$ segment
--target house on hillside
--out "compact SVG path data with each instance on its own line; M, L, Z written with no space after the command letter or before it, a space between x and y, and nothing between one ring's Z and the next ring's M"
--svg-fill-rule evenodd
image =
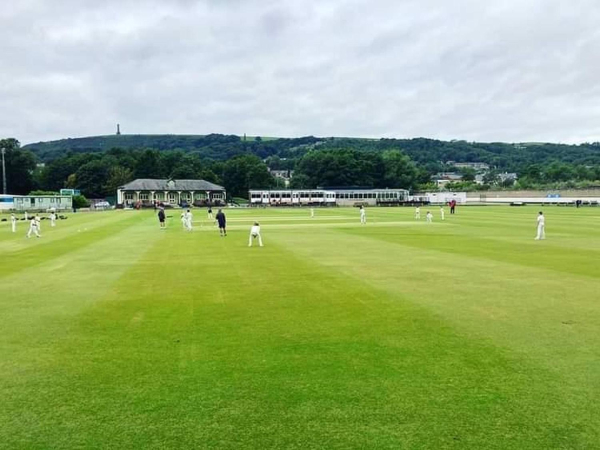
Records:
M432 176L432 179L438 187L442 187L451 182L457 182L462 181L463 175L453 172L442 172Z
M518 177L516 173L511 173L506 172L498 174L498 178L500 182L501 183L505 184L511 182L514 184L517 181Z
M464 162L448 161L445 163L449 166L452 166L460 169L465 168L472 169L479 172L487 172L490 168L489 164L481 162Z
M223 205L226 201L226 192L224 187L215 184L204 180L146 179L137 179L120 187L117 191L117 206L136 206L149 207L157 204L161 204L169 206L184 205L204 206L209 205Z
M283 180L284 187L288 187L294 171L292 170L273 170L269 169L270 174L277 180Z

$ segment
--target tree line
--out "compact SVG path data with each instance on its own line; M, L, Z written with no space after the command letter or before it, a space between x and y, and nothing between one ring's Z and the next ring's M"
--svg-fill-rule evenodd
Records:
M447 142L428 139L382 140L331 138L266 139L219 135L202 136L119 136L84 138L29 145L22 148L16 139L0 139L0 146L6 148L7 182L11 193L26 194L34 190L57 191L62 188L78 188L89 198L101 198L114 195L118 187L136 178L204 179L224 186L232 197L246 197L248 189L282 187L282 183L270 175L269 170L294 170L291 188L307 188L345 186L404 188L415 190L435 190L430 178L437 172L456 170L449 161L489 163L493 168L484 176L484 185L474 184L475 173L470 169L462 169L464 177L461 182L450 185L449 189L460 190L503 188L585 187L600 184L600 144L583 144L576 146L556 144L487 144L458 141ZM498 175L504 171L518 172L519 179L516 185L502 180ZM153 144L160 148L128 148L135 144ZM126 146L103 149L106 145L120 143Z
M39 167L36 163L36 157L31 151L20 148L16 140L4 140L2 145L8 148L8 179L11 193L25 194L35 190L54 192L64 188L77 188L88 198L99 198L115 195L118 187L138 178L202 179L224 186L229 194L235 197L247 197L248 189L282 187L270 173L268 163L274 163L273 171L282 167L282 160L277 164L268 158L264 160L249 152L236 155L225 161L203 158L195 153L186 153L180 150L132 149L114 148L103 152L83 153L69 151ZM295 163L290 167L295 171L291 186L297 188L315 188L319 186L344 186L395 187L416 188L419 184L427 181L429 176L427 172L418 168L410 158L398 150L387 150L383 152L360 151L352 149L311 149L298 158L286 160Z

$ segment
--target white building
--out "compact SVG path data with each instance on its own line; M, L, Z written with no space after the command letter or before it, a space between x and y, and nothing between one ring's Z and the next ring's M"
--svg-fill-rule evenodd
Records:
M457 168L470 168L477 171L488 171L490 168L489 164L481 162L463 162L447 161L447 165L456 167Z
M52 209L57 211L70 210L72 209L72 197L63 195L30 195L26 196L18 195L0 195L0 210L5 211L46 211Z
M249 190L250 203L254 205L287 206L327 206L388 205L399 204L407 201L409 196L409 191L402 189L373 189L354 187L331 187L333 188L311 189L283 189Z
M270 174L277 180L282 180L285 187L287 188L289 185L294 172L293 170L273 170L269 169Z
M156 179L137 179L120 187L117 191L117 205L132 205L151 206L156 203L175 205L187 204L196 206L225 204L226 198L226 192L224 187L209 182L204 180L178 180Z
M453 200L458 204L467 204L467 192L436 192L434 193L426 193L424 195L431 204L441 204L439 205L447 204Z

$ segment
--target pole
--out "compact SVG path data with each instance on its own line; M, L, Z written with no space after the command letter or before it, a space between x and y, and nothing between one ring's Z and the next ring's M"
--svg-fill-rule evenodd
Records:
M3 189L3 194L7 194L6 172L5 165L5 148L1 148L2 164L2 169Z

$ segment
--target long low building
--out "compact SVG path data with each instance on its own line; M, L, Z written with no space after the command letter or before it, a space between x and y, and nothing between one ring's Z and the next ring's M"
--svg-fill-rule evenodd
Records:
M226 191L224 187L202 180L145 179L137 179L120 187L117 192L117 204L120 206L133 206L137 205L146 206L151 206L155 204L181 205L185 204L198 206L226 204Z
M25 196L21 195L6 195L2 194L0 197L0 210L5 211L44 211L53 209L57 211L72 210L72 196L66 195L29 195Z
M305 206L310 205L333 206L378 205L405 203L409 197L409 191L402 189L371 189L356 187L345 188L341 187L339 188L307 189L281 189L249 190L250 205L292 206Z

